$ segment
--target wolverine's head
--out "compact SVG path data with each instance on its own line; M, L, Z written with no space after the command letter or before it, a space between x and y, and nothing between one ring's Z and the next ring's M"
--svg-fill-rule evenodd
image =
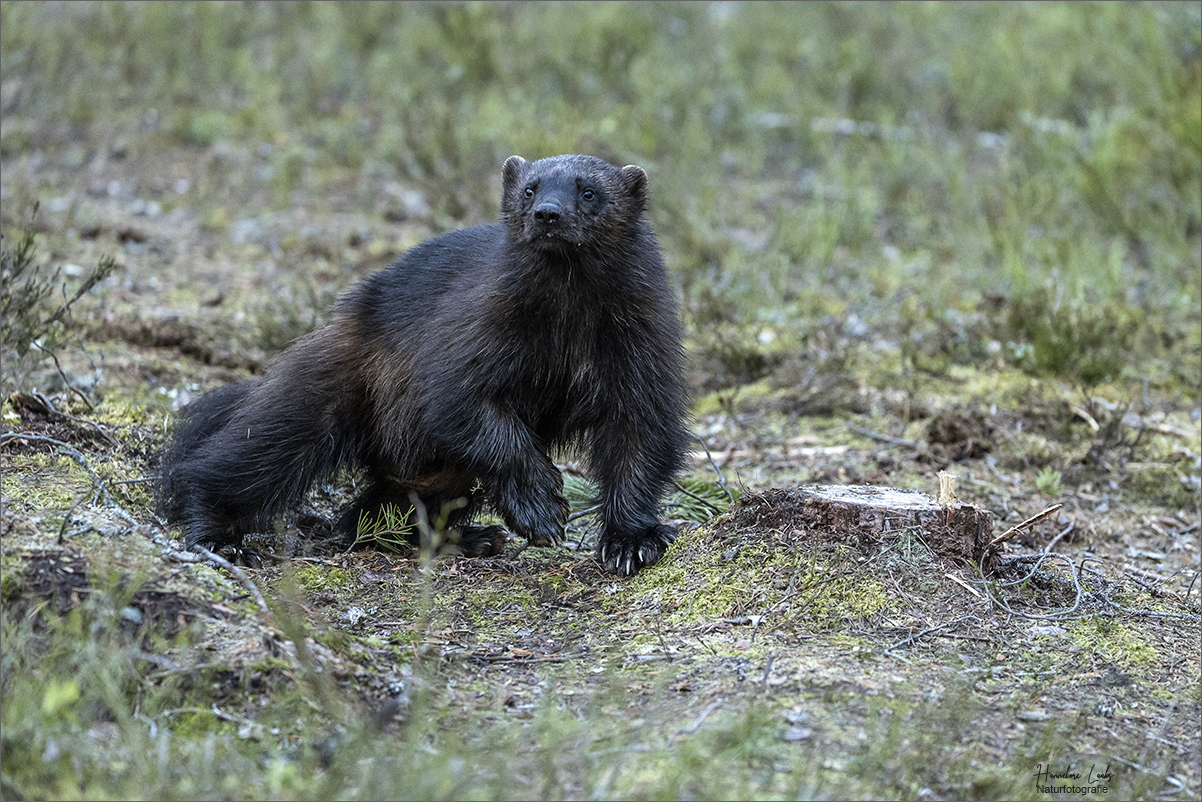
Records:
M531 162L515 155L505 161L503 172L502 219L515 237L543 249L557 251L594 248L615 244L638 225L646 208L647 194L647 176L642 168L634 165L618 168L598 158L581 155L561 155Z

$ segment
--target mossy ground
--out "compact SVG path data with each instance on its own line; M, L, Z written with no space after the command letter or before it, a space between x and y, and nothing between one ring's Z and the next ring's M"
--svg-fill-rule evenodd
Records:
M1183 606L1118 578L1086 583L1091 605L1081 616L1045 623L1011 615L979 594L984 588L972 572L940 565L920 542L895 542L873 554L823 542L817 533L741 528L729 514L685 529L662 562L625 581L603 574L587 552L510 548L498 558L474 559L369 551L291 560L246 573L270 599L271 613L260 612L241 583L220 569L172 560L170 533L153 522L130 528L89 504L91 518L74 513L63 543L35 520L8 513L3 571L6 609L30 611L5 626L6 658L14 669L55 642L86 636L111 661L131 646L158 656L106 669L161 694L178 685L175 705L154 714L169 731L181 766L155 777L161 788L228 793L212 783L193 787L175 774L200 758L188 746L275 760L288 778L277 792L289 797L350 760L392 761L364 743L368 730L401 749L433 737L437 752L479 761L467 786L449 780L428 789L435 797L483 787L518 763L564 793L609 788L624 796L703 792L706 774L683 769L709 758L730 766L721 786L769 796L828 791L867 796L889 775L890 794L909 796L934 782L965 795L1022 795L1037 762L1125 759L1145 728L1174 745L1196 744L1198 631L1175 620L1107 611L1103 599L1173 615ZM92 720L78 705L94 688L63 673L9 678L11 693L35 692L42 706L5 726L29 743L6 742L7 754L45 761L49 733L66 744L85 734L69 722ZM1050 568L1024 584L1005 587L1012 575L994 579L994 598L1033 612L1068 608L1074 595L1064 572ZM88 749L86 764L127 780L121 723L110 744ZM1190 783L1191 769L1170 750L1139 746L1173 777ZM88 794L101 780L89 770L89 785L43 784L54 795ZM1128 770L1115 789L1149 790L1155 777ZM899 758L920 753L939 767L939 780ZM561 757L565 743L587 752L583 764ZM399 772L447 770L434 758ZM24 772L22 782L46 783L45 774Z

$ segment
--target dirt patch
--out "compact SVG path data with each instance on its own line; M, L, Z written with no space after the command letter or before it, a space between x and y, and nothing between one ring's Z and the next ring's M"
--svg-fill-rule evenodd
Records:
M79 606L97 583L88 576L89 562L84 556L66 551L13 551L5 551L5 558L20 560L20 571L6 574L5 603L12 602L18 615L25 615L42 600L51 602L53 613L61 617ZM148 638L151 633L172 638L207 611L205 606L181 593L146 586L133 592L119 613L131 630L139 630Z
M947 410L933 416L926 427L926 437L934 452L942 458L951 461L983 458L992 446L992 436L985 414L974 410Z
M90 334L99 342L116 340L131 345L146 348L163 348L172 349L205 365L245 370L253 374L259 372L263 364L259 358L214 347L209 336L202 337L197 326L174 317L151 321L106 320L97 325Z

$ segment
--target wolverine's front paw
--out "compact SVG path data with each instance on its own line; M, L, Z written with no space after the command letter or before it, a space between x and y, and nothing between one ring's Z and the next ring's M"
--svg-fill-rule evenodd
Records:
M634 535L624 535L608 531L603 535L598 548L598 558L606 570L624 576L632 575L642 568L655 563L662 557L675 537L675 528L665 524L658 524Z
M569 504L561 494L556 494L553 499L553 515L541 517L536 525L527 536L530 545L542 547L559 546L566 538L566 526L570 510Z
M528 530L524 535L531 546L542 547L548 547L560 545L565 538L565 525L557 522L547 521L540 521L538 525Z
M533 504L525 500L518 500L509 504L508 512L504 517L509 528L515 533L525 538L531 546L546 547L558 545L564 541L569 505L559 493L550 498L550 504Z
M260 568L263 560L255 550L245 548L243 544L243 535L232 527L226 528L213 527L204 522L194 522L183 527L184 543L186 550L202 554L208 551L232 564L253 568Z

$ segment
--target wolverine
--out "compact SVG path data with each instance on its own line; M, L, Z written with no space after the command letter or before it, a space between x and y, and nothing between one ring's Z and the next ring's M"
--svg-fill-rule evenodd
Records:
M362 477L359 495L339 514L335 527L351 546L361 519L379 515L386 504L423 509L444 522L445 535L469 555L496 554L506 538L504 528L474 523L486 507L501 517L507 529L538 547L563 541L569 508L553 453L578 453L599 488L600 534L596 557L611 572L627 576L659 560L676 534L659 516L659 501L683 462L688 437L680 323L660 250L647 218L648 182L644 169L633 165L619 168L592 156L564 155L532 161L513 155L503 164L501 221L436 236L342 294L326 323L289 347L259 377L211 390L181 410L161 460L158 513L181 528L188 548L240 547L244 534L261 531L300 503L312 485L345 468Z

